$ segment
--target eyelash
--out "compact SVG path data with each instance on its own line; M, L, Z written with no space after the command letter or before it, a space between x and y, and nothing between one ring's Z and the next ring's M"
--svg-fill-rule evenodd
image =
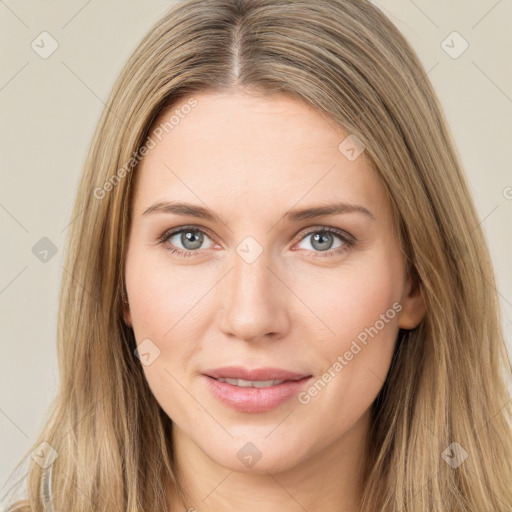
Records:
M331 233L339 237L343 243L343 246L338 248L325 251L312 251L320 256L307 256L312 258L323 257L328 257L336 254L340 255L348 250L355 245L356 239L351 235L339 229L327 226L319 227L309 229L299 241L300 242L312 233ZM175 235L187 231L198 232L213 238L204 229L193 226L185 226L174 230L166 231L158 240L158 244L165 245L170 238ZM188 257L196 255L203 250L184 250L174 247L169 246L165 248L171 253L177 255L180 257Z

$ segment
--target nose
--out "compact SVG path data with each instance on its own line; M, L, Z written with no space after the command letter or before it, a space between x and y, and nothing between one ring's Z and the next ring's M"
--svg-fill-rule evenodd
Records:
M255 342L262 339L278 339L287 333L291 325L289 311L291 296L290 292L282 281L283 277L274 269L265 250L256 260L249 263L235 252L233 260L233 269L221 282L218 291L221 303L219 314L220 330L228 336L250 342Z

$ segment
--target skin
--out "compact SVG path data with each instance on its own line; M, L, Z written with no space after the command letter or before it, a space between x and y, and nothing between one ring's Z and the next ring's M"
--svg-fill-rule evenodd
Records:
M361 469L370 422L370 407L381 389L389 368L399 327L413 329L426 313L419 287L406 272L405 257L400 248L390 204L380 180L363 153L351 162L337 147L349 134L306 104L281 94L263 96L243 90L223 94L210 92L194 95L199 103L144 157L138 169L125 271L128 300L124 320L133 327L137 343L149 338L161 354L143 369L153 395L173 422L173 447L191 501L181 505L173 488L168 488L171 510L225 511L357 511L357 498L362 488ZM372 326L395 302L403 306L324 388L305 405L295 397L271 411L256 413L239 412L216 400L200 375L206 369L239 364L248 368L277 367L320 378L366 327ZM282 218L289 209L322 205L332 200L360 205L370 210L375 219L356 211L289 223ZM173 200L210 208L218 217L214 221L168 213L142 214L156 202ZM172 228L191 225L206 230L199 251L190 243L183 245L180 232L159 245L159 237ZM344 251L326 257L313 236L327 226L346 231L357 239L351 247L335 234L323 247ZM253 236L263 251L253 263L247 263L235 250L247 236ZM261 459L251 467L245 467L236 454L249 441L261 452ZM193 254L184 258L169 251L171 245ZM161 115L154 125L169 117Z

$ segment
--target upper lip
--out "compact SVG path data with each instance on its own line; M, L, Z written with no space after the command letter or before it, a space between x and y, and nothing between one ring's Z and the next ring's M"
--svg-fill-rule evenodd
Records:
M249 369L242 367L230 366L232 367L225 367L208 370L203 373L206 375L216 379L221 378L241 379L251 381L282 380L298 380L311 375L301 373L293 372L282 369L269 367L265 368Z

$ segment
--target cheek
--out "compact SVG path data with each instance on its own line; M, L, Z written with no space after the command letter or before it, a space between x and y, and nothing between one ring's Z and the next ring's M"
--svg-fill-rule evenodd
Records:
M317 413L316 418L328 418L334 431L344 428L357 420L376 398L385 380L391 361L398 331L398 321L401 309L400 299L403 285L402 270L399 257L387 258L381 254L374 259L329 273L325 278L314 280L315 284L307 298L312 309L321 313L321 319L334 332L327 332L317 348L322 364L320 375L300 398L302 404L311 406ZM343 417L335 417L331 413L333 406L347 412Z
M150 364L144 364L141 357L142 368L149 386L155 398L167 415L172 418L195 414L190 409L190 396L184 388L191 357L198 349L198 340L202 340L200 319L204 314L202 298L211 286L207 277L198 280L191 267L170 269L164 262L151 259L148 255L138 254L134 251L127 261L126 272L126 284L129 298L131 318L137 345L148 347L152 357Z
M126 275L126 283L130 305L130 311L135 334L138 341L147 338L157 340L162 344L171 339L176 337L176 332L186 332L196 325L195 319L201 310L201 299L208 293L215 281L213 274L202 271L199 279L195 266L172 268L165 258L157 258L134 252L133 257L127 260Z
M401 306L400 302L403 283L400 258L387 258L381 254L377 257L342 267L337 271L317 273L316 280L299 276L295 286L304 293L300 296L320 318L325 328L320 340L315 349L320 365L318 379L300 398L302 404L308 404L327 414L334 404L347 411L347 416L338 420L332 419L333 423L355 421L373 402L380 390L388 372L396 342ZM322 412L317 417L324 417Z
M172 267L161 255L151 254L137 249L128 254L126 269L126 284L129 300L132 325L137 345L148 346L150 352L156 355L150 364L142 366L147 381L155 397L165 411L177 413L182 405L188 403L190 397L180 384L186 382L191 359L201 350L200 342L204 337L205 320L213 310L207 298L216 281L216 275L214 271L203 270L199 279L197 268L193 266ZM205 311L205 307L209 307L209 312Z
M378 330L388 331L398 325L398 313L403 285L401 269L399 263L391 259L387 265L378 264L386 258L372 258L365 261L340 266L339 269L318 269L313 273L295 272L294 289L314 315L312 324L322 332L321 338L329 347L342 349L367 328L377 324Z

